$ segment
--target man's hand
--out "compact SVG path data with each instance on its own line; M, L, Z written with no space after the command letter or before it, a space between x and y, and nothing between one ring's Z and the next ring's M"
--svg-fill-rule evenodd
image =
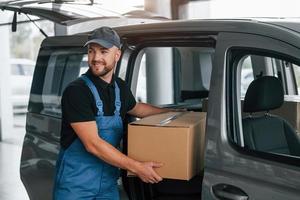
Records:
M170 110L166 108L160 108L149 104L143 103L137 103L133 109L128 112L128 114L132 115L139 118L142 118L156 114L164 113L166 112L170 112Z
M152 162L140 162L137 169L135 173L143 182L148 183L157 183L163 180L162 179L154 170L156 168L162 167L163 165L162 163Z

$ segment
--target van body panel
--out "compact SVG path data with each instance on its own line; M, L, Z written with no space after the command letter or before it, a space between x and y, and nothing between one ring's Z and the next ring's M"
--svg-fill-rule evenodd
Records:
M24 184L29 195L30 199L52 199L52 189L54 180L55 166L56 161L59 150L59 140L58 136L60 135L61 119L40 115L32 113L28 113L26 123L26 135L24 139L22 152L20 169L21 179Z

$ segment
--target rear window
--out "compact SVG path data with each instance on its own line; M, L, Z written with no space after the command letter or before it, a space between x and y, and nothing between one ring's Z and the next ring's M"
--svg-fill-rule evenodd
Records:
M86 50L82 48L73 48L71 49L63 49L45 50L41 50L38 58L37 63L34 74L30 97L30 100L28 108L29 112L31 112L48 115L56 117L61 117L61 97L62 93L65 88L71 81L75 80L78 76L87 71L88 67Z

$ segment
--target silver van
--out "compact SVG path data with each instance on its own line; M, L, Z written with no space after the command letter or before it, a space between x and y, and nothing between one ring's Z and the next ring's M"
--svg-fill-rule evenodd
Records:
M211 199L242 200L250 199L277 200L298 200L300 196L300 106L300 37L300 21L282 19L260 21L262 20L197 20L165 22L115 27L122 40L122 57L116 69L116 75L125 80L130 87L137 100L165 107L185 108L189 110L207 112L204 165L204 170L189 181L166 179L157 184L145 184L135 177L128 177L124 171L120 179L120 190L124 192L124 199L139 200L207 200ZM22 179L31 200L51 199L55 165L59 149L61 121L61 96L65 87L88 69L87 60L87 49L83 47L90 32L67 36L48 37L42 43L34 72L26 123L26 134L23 146L20 170ZM123 140L123 152L126 153L127 141ZM136 119L129 116L125 118L127 123Z

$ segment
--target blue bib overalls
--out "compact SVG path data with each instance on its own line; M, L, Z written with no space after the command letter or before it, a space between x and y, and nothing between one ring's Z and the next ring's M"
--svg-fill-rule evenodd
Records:
M99 199L104 200L119 200L119 195L117 183L117 179L119 178L119 169L103 161L97 157L87 152L79 137L65 150L61 149L57 163L57 167L53 198L56 200L75 200L79 199L90 200ZM89 88L94 96L98 112L96 117L95 117L98 129L98 133L101 138L115 147L118 147L123 135L123 126L122 119L120 115L121 102L120 99L120 89L115 81L115 111L113 116L104 116L103 109L103 105L98 92L95 86L87 76L83 75L81 77Z

